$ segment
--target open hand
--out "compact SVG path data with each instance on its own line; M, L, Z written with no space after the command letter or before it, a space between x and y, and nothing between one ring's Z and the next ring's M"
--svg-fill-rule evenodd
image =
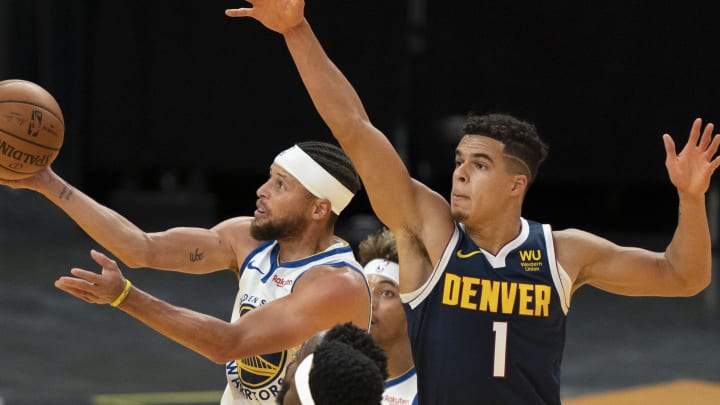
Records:
M697 117L692 126L688 141L678 155L676 151L674 140L669 134L665 134L663 138L666 151L666 165L671 181L680 193L685 193L696 196L703 196L708 189L712 175L720 164L720 157L716 156L720 142L720 138L717 134L713 136L714 124L707 124L701 134L702 120Z
M225 11L226 15L232 17L251 17L257 20L268 28L276 32L283 34L302 22L304 18L304 0L246 0L254 7L248 8L229 9Z
M59 278L55 283L56 287L68 293L89 303L100 304L110 304L122 293L125 285L125 280L116 262L105 255L95 250L91 250L91 257L103 268L100 274L78 268L71 269L71 274L75 277L67 276Z

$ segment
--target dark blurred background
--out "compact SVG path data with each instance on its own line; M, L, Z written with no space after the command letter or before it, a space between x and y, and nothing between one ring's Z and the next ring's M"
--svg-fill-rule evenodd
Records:
M448 193L458 118L470 111L511 113L536 123L552 151L527 199L526 216L563 226L586 226L598 231L623 229L672 230L677 199L666 175L661 135L667 131L683 142L694 117L717 121L720 89L716 75L720 36L713 30L717 19L705 9L671 1L577 2L466 2L450 5L422 0L393 1L380 4L316 0L308 2L305 12L330 56L356 86L374 123L396 144L414 175L443 193ZM67 124L65 145L54 165L57 171L98 199L107 201L116 190L204 190L216 197L214 216L220 218L251 212L255 187L264 179L273 155L294 142L309 139L333 140L307 96L281 37L254 21L225 18L223 9L241 6L244 2L166 1L101 1L1 0L0 77L33 80L50 90L62 105ZM361 197L347 210L350 214L370 211Z
M528 196L524 216L563 228L570 226L662 250L676 224L677 198L664 167L663 133L670 133L683 145L694 117L720 122L717 17L702 6L672 1L548 2L432 2L425 0L374 2L308 0L305 13L329 55L355 86L375 124L394 142L414 176L447 196L449 190L454 146L459 138L458 123L468 111L510 113L536 123L551 152ZM117 2L82 0L0 0L0 80L16 78L34 81L49 90L62 106L66 122L65 145L52 167L67 180L150 231L177 225L209 226L225 218L253 213L256 189L265 178L274 154L300 140L333 139L312 105L280 36L251 19L227 19L223 10L245 5L239 1L127 0ZM0 241L17 240L15 232L34 232L18 216L30 206L60 225L43 227L62 236L75 229L45 202L23 192L0 195ZM338 233L354 243L378 227L363 193L344 212ZM716 286L704 294L702 311L715 312ZM79 233L83 254L92 244ZM711 204L711 219L716 226L715 205ZM28 198L31 202L21 209L15 206ZM62 270L76 263L60 262Z

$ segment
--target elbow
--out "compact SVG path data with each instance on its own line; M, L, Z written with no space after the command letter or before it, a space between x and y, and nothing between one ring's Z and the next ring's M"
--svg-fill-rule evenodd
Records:
M348 142L358 139L362 140L362 136L367 132L367 127L372 126L372 124L364 113L356 112L358 113L347 113L340 116L328 123L328 125L334 135L338 140L342 140Z
M221 348L211 351L210 353L206 353L204 356L214 363L220 365L225 365L229 362L234 361L239 361L238 359L245 358L249 356L244 354L240 354L235 350L231 350Z
M153 249L151 241L148 235L144 234L142 237L142 242L131 245L123 246L116 246L110 251L129 268L140 268L157 267L152 263L155 263L157 254L157 249Z
M710 286L711 282L711 278L709 274L707 277L702 280L702 281L697 283L691 291L689 296L694 296L700 293Z
M204 354L204 356L214 363L220 365L224 365L231 361L248 357L251 355L238 349L243 345L238 345L230 340L222 339L210 346Z
M136 251L129 252L123 251L119 251L115 255L126 267L131 268L138 269L136 268L152 267L147 263L150 263L149 254Z
M218 354L210 354L206 355L207 358L214 363L218 365L225 365L233 359L227 356L220 353L216 353Z
M711 272L709 271L700 276L696 277L692 279L688 279L683 283L678 295L682 297L691 297L696 295L700 293L706 289L711 283Z
M118 258L126 267L135 269L140 268L147 267L143 265L142 261L129 256L124 256L118 255Z

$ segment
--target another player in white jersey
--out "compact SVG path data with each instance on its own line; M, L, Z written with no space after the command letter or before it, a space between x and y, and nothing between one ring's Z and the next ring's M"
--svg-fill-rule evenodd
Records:
M417 379L407 327L407 322L399 290L399 269L396 242L391 232L386 228L377 233L370 235L359 244L358 256L371 287L373 308L372 315L371 334L384 350L388 359L388 368L389 376L385 383L382 405L409 405L417 403Z
M171 339L226 367L230 379L222 404L273 404L283 377L290 351L318 332L349 321L365 330L369 327L371 307L368 284L360 266L354 261L351 248L334 234L334 225L338 216L361 186L358 176L345 154L335 145L317 142L303 142L279 154L270 168L268 180L257 189L257 201L254 216L229 219L209 229L180 227L161 232L146 233L116 212L100 204L70 185L49 169L27 179L2 183L12 187L32 189L42 194L66 212L90 236L128 266L201 274L230 269L238 272L240 289L231 322L171 305L140 290L124 278L115 262L103 254L93 250L91 256L103 268L100 274L80 269L72 269L72 277L63 277L56 282L57 287L88 302L115 306Z

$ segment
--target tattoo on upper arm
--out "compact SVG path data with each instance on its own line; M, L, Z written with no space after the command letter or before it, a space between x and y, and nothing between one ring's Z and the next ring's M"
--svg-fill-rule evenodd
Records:
M203 260L205 255L204 252L200 251L197 247L194 252L189 253L189 258L191 262L195 262Z
M69 200L73 193L73 189L67 186L63 186L62 190L61 191L58 196L58 198L62 200L62 199Z

